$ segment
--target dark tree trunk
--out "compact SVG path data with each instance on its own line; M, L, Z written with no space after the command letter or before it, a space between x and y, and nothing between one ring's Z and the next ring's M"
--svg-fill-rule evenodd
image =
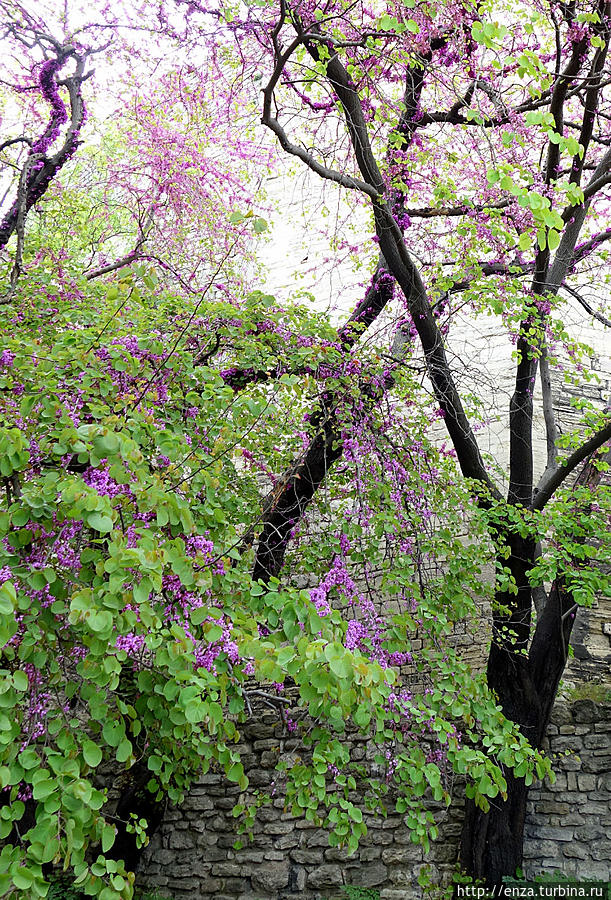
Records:
M530 599L527 576L530 554L535 552L533 543L521 539L509 538L512 553L508 564L517 582L518 596L513 595L511 615L494 616L494 639L491 645L487 669L487 683L497 694L506 717L517 724L532 746L541 749L548 727L560 680L568 659L568 648L576 607L570 593L561 582L554 582L536 627L528 653L526 651L530 629ZM503 876L513 876L522 865L524 830L528 792L524 779L506 772L507 801L497 798L490 801L490 810L486 814L471 801L467 799L460 849L460 865L468 874L490 886L501 884ZM517 639L513 646L502 629L502 624L510 626ZM509 605L510 596L504 594L496 597L500 603Z
M522 864L524 828L528 790L523 779L517 779L509 775L507 779L507 800L503 801L496 798L490 801L490 811L485 813L475 805L473 801L467 799L460 851L462 867L475 878L483 879L488 886L500 884L504 875L515 873Z
M509 569L518 592L498 591L495 600L498 608L493 612L493 639L490 648L487 669L487 685L497 694L505 716L516 724L532 745L539 746L548 724L542 720L541 699L532 675L531 663L527 651L531 627L532 594L527 572L532 566L535 554L535 541L512 533L504 533L499 542L502 549L509 548L509 559L500 552L498 567ZM523 778L515 778L509 771L506 775L507 787L507 800L498 797L490 800L490 809L486 813L467 798L460 851L461 865L469 874L491 886L501 883L503 875L514 875L522 862L524 828L528 790Z

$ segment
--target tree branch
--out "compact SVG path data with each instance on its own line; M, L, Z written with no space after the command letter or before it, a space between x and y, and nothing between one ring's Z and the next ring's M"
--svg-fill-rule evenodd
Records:
M557 429L556 420L553 407L551 377L548 354L547 349L547 345L544 340L541 348L540 365L540 376L542 392L542 398L543 410L546 433L547 461L546 468L552 469L556 467L557 453L557 448L556 444L557 436Z
M497 203L469 205L465 204L455 206L435 207L413 208L406 208L404 212L412 218L429 218L446 216L451 217L461 216L490 209L503 209L508 207L511 201L506 200Z
M48 125L44 133L31 145L31 149L25 164L28 168L24 191L26 214L45 192L53 178L73 154L78 146L78 135L85 118L85 108L81 91L82 85L86 77L85 70L86 55L78 56L72 48L63 48L58 53L57 59L48 61L43 66L40 82L41 91L46 100L51 104L52 110ZM71 110L70 122L62 147L51 157L46 157L46 151L59 133L60 127L68 118L64 104L57 92L56 72L62 67L70 56L76 60L75 73L63 82L68 89ZM20 203L18 198L13 204L0 224L0 249L4 247L17 227L20 209ZM34 155L37 159L32 163Z
M542 510L555 492L578 465L593 454L608 441L611 440L611 419L580 447L576 450L559 466L552 470L545 470L537 486L532 506L532 510Z
M567 284L562 285L562 289L568 292L573 297L574 297L583 308L598 321L606 327L611 327L611 321L602 314L593 308L577 291Z

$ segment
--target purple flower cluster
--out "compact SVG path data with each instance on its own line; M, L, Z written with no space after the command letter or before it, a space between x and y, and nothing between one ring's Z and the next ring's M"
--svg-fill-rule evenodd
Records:
M64 103L61 98L55 78L56 73L61 69L65 62L65 58L61 57L57 59L49 60L42 64L39 81L42 94L51 106L51 115L49 124L45 132L32 146L32 154L45 154L49 148L59 136L61 127L68 120L68 114Z

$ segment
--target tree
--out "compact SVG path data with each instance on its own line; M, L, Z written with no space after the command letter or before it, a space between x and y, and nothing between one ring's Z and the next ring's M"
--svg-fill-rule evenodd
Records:
M586 512L592 510L591 494L574 494L569 542L562 516L555 532L546 532L545 515L559 516L553 500L572 473L611 439L608 413L590 417L569 441L560 442L552 405L551 371L560 366L562 292L568 293L607 327L610 322L580 295L592 276L605 280L608 201L606 189L611 179L608 115L610 9L608 3L552 3L522 10L498 4L368 4L282 2L261 7L253 4L241 21L226 13L227 24L241 44L254 34L265 70L261 119L285 150L323 178L361 194L370 204L380 254L371 287L351 319L367 328L393 298L388 281L396 282L406 307L410 336L419 341L428 376L465 481L488 519L497 554L497 584L487 678L504 711L536 748L541 746L568 651L575 611L601 582L584 564L583 543L591 539ZM475 311L500 313L515 343L515 390L510 404L506 445L509 457L505 494L483 459L447 354L439 312L449 315L456 297ZM527 783L519 766L508 780L507 796L492 809L470 805L463 834L462 862L467 871L492 883L515 871L521 861ZM258 547L256 574L279 574L290 531L342 450L327 419L299 465L300 482L289 481L266 515ZM547 440L547 466L536 483L533 466L533 393L539 372ZM345 125L333 155L327 142L339 119ZM584 479L592 486L600 481L596 465ZM300 122L293 138L284 122ZM560 445L570 451L559 459Z
M95 159L56 169L28 206L29 151L16 161L18 211L6 265L10 286L2 310L0 469L5 488L0 566L3 658L2 711L0 890L45 897L51 868L60 862L83 892L106 899L131 896L139 848L161 820L166 797L178 802L194 777L214 763L246 792L247 782L234 743L255 699L282 706L282 685L294 682L312 726L285 723L303 739L305 757L285 774L286 807L328 828L331 841L355 848L364 830L362 811L389 796L423 844L436 832L424 796L450 801L451 773L464 774L470 799L463 853L466 870L493 883L518 866L527 785L550 770L539 749L565 660L575 604L590 602L604 582L596 567L607 508L595 454L609 438L609 424L591 409L559 465L548 374L562 338L560 287L580 294L579 265L604 263L605 136L589 112L605 109L606 6L591 20L575 8L554 8L558 39L556 80L531 48L545 15L511 30L465 7L366 9L360 6L267 5L221 12L191 4L183 24L180 7L145 5L142 19L63 17L56 40L18 4L9 4L8 35L30 50L26 120L37 121L40 99L52 107L53 131L38 166L61 138L60 104L75 91L40 55L84 58L115 35L110 57L120 72L124 53L146 66L139 42L116 41L124 26L147 29L176 55L145 91L129 104L136 127L106 135ZM265 227L249 177L262 152L253 132L232 132L232 117L252 104L252 70L264 71L263 120L287 150L328 180L360 193L372 205L377 260L367 292L345 323L334 329L322 315L256 291L244 270ZM516 340L516 393L511 405L507 500L495 468L481 454L446 352L446 325L456 301L500 313ZM497 563L488 682L472 672L450 641L455 622L475 622L492 589L481 572L488 559ZM549 464L534 494L532 454L532 383L541 364ZM369 775L358 802L353 791L364 774L340 740L348 722L376 744L382 775ZM124 769L122 798L113 811L93 777L107 763ZM306 148L311 125L327 156L338 113L346 128L335 166ZM203 49L216 78L198 86L195 67ZM283 118L305 108L298 138L288 137ZM582 119L575 138L561 130L560 111ZM248 828L265 796L238 805ZM410 690L400 680L405 664L418 671L421 684ZM454 447L439 446L434 429L442 418ZM537 174L536 142L549 150L544 175ZM230 198L209 188L226 181L237 188ZM405 235L413 236L420 267L409 256ZM590 459L575 488L566 479ZM435 150L427 145L429 128L440 127ZM419 206L405 206L409 191L419 192ZM415 634L425 637L424 652L411 647ZM76 221L78 233L63 235L63 223ZM435 400L421 384L423 366ZM208 145L198 132L211 124Z

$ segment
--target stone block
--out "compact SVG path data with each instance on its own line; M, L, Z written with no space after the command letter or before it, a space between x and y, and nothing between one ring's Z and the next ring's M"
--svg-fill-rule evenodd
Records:
M216 785L220 784L222 780L221 775L213 774L206 774L199 777L195 785Z
M576 828L574 831L575 839L587 843L591 843L596 842L606 837L606 833L603 827L597 823L589 823L582 827Z
M200 861L211 863L222 862L227 859L227 851L215 846L208 846L201 848L200 857Z
M268 900L272 896L266 893L264 896L261 891L256 892L248 891L247 892L239 894L237 900Z
M575 735L560 735L554 739L554 751L562 751L571 750L577 752L583 749L582 739Z
M360 848L358 855L359 859L364 863L373 861L380 858L382 851L380 847L370 847L364 846Z
M577 791L578 789L577 776L576 772L569 772L567 776L567 787L569 791Z
M596 777L591 774L577 774L577 780L578 786L580 791L588 792L592 791L596 791L597 784L596 783Z
M290 859L299 864L318 866L322 865L323 861L323 853L322 849L295 849L290 851Z
M552 841L546 840L529 839L524 842L524 858L537 860L546 856L553 857L558 851L558 845Z
M582 761L581 770L585 773L601 774L603 775L611 771L611 755L595 756L594 754L585 756Z
M267 786L272 782L272 772L259 769L252 769L249 775L250 784L255 787Z
M277 850L270 849L264 852L264 856L266 860L277 862L282 862L285 858L285 854Z
M358 855L354 854L350 855L347 849L336 847L329 847L323 851L324 853L324 860L327 862L337 862L339 863L358 862Z
M299 844L299 836L292 832L280 836L274 840L274 849L283 851L289 849L296 848Z
M595 860L602 861L604 860L611 861L611 840L600 840L602 841L597 841L590 845L590 851L591 857Z
M587 749L599 749L608 751L610 743L609 736L606 734L591 734L584 737L584 744Z
M285 835L291 833L294 829L294 823L289 821L274 821L265 823L262 830L263 830L265 834L274 835Z
M416 895L411 893L407 894L405 890L401 890L390 888L385 888L380 893L380 900L411 900L412 897L416 898Z
M154 857L154 861L162 867L169 866L174 862L176 854L167 849L161 849L157 851Z
M219 834L217 845L220 848L228 851L233 850L234 845L237 839L237 835L230 833Z
M552 714L551 721L558 726L563 725L570 724L573 722L573 718L570 707L562 703L557 703Z
M573 718L576 723L593 723L598 721L600 714L598 710L597 705L594 701L587 699L574 701L572 708Z
M600 802L586 798L584 805L582 806L580 810L584 815L596 817L607 814L609 810L609 801L608 794L604 794L602 802ZM594 797L602 796L600 794L596 794Z
M243 865L249 863L259 864L263 862L264 858L264 853L260 850L253 850L245 849L239 851L236 858L239 863Z
M317 830L307 835L305 843L307 847L325 847L329 846L329 842L328 833L323 830Z
M586 818L578 813L574 812L563 817L562 824L564 825L571 826L582 825L586 823Z
M231 797L220 797L215 800L214 805L215 809L220 810L232 810L235 805L235 799Z
M388 869L382 862L376 862L370 865L360 867L352 873L352 877L355 883L364 888L374 888L378 887L386 882L388 878Z
M393 846L387 848L382 851L382 859L385 864L392 865L407 865L413 862L419 861L422 857L422 849L414 844L402 847Z
M530 830L534 837L542 839L548 839L552 841L569 842L573 840L573 828L565 828L545 826L539 826Z
M546 801L538 801L535 806L536 812L538 816L547 814L562 815L568 814L570 808L568 803L564 803L560 801Z
M255 889L260 888L271 893L276 892L287 887L289 883L289 869L288 860L281 863L267 863L253 868L251 876L252 884Z
M171 850L192 850L195 845L195 837L187 831L175 831L170 835L169 844Z
M414 886L416 883L416 868L411 865L408 869L402 868L393 868L389 869L389 875L388 880L395 886Z
M212 875L220 878L237 877L242 874L242 867L235 862L224 862L220 863L215 863L210 870Z
M299 866L290 866L289 873L289 888L292 893L301 893L305 890L307 874L306 870Z
M610 868L609 863L593 862L589 860L583 864L581 869L577 871L578 877L583 880L609 882Z
M251 869L248 868L243 869L241 877L227 878L223 880L223 891L226 893L230 893L234 895L241 893L248 888L248 879L251 873Z
M316 868L309 873L307 879L307 886L310 888L325 888L340 885L344 882L341 869L338 865L324 864Z
M387 845L391 843L393 839L393 835L381 831L373 830L368 831L368 842L373 845L377 845L382 844Z
M585 860L588 856L588 849L583 845L576 841L573 841L568 844L562 846L562 852L565 857Z

